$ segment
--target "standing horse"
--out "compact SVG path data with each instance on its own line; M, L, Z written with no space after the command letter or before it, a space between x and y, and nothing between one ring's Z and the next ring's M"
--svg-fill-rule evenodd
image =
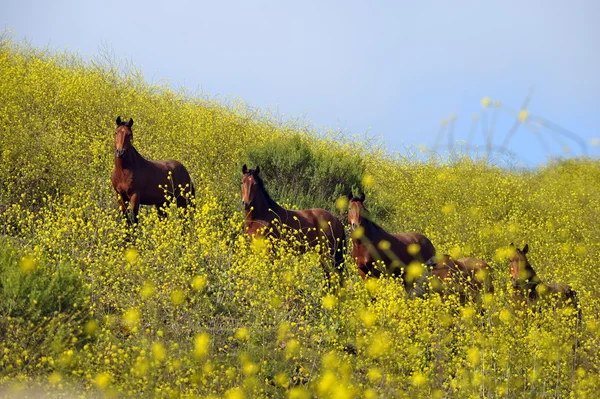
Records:
M114 141L115 148L114 167L112 174L112 184L117 193L121 210L128 221L127 202L130 202L133 213L133 223L137 223L140 205L154 205L162 216L164 216L164 207L167 203L166 194L174 197L178 208L187 206L189 198L195 194L194 188L189 174L185 167L179 162L174 160L148 161L141 156L133 145L133 135L132 131L133 119L128 122L123 122L119 116L116 120L117 126Z
M489 293L493 293L494 291L489 265L482 260L470 257L454 260L447 254L438 259L432 258L426 264L430 269L429 275L431 275L430 285L433 291L438 293L443 296L449 294L458 294L461 304L465 304L469 298L478 300L482 292Z
M568 284L543 283L529 262L526 255L529 249L528 243L522 249L516 248L511 260L510 267L510 271L514 293L514 298L520 302L525 302L528 304L534 304L543 299L556 298L561 301L574 307L577 312L579 318L580 316L576 292ZM515 245L511 243L511 248Z
M412 286L412 282L406 280L407 267L410 263L415 261L423 263L435 256L436 251L430 240L421 233L414 232L398 234L390 234L372 220L368 211L364 206L365 194L354 198L352 194L348 195L349 204L348 213L348 222L351 228L353 241L352 257L356 260L361 277L365 279L369 275L378 278L383 271L398 277L402 277L407 291Z
M260 169L258 165L253 171L243 164L241 189L243 206L246 214L245 231L251 238L271 236L275 238L285 238L287 231L300 236L305 243L311 247L321 246L323 252L327 251L332 258L334 269L338 274L341 284L343 276L343 254L345 242L345 235L344 228L340 221L328 211L323 209L293 210L285 209L278 205L269 195L260 176ZM324 265L325 272L330 282L330 270Z

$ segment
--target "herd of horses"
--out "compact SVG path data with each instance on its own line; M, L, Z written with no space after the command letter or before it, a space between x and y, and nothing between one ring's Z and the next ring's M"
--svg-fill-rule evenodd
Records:
M365 198L364 192L359 198L348 194L348 223L351 232L352 246L352 256L358 267L358 272L362 278L378 278L383 274L395 276L402 279L408 293L421 292L415 288L421 286L425 278L430 282L429 287L443 296L450 291L457 293L464 304L465 300L478 298L484 293L493 293L494 289L489 265L482 260L474 258L453 259L448 255L438 256L432 243L425 235L416 232L391 234L373 221L369 212L364 206ZM344 225L331 213L323 209L292 210L281 207L270 196L260 175L260 168L248 169L245 164L242 169L241 192L242 202L246 216L245 231L251 239L270 237L281 239L290 239L290 233L302 242L306 251L310 246L320 251L324 258L323 267L329 282L333 272L337 274L339 284L343 282L344 256L346 237ZM180 162L173 160L151 161L144 159L133 146L133 118L124 123L119 116L116 121L114 166L112 181L123 215L132 225L138 221L139 205L154 205L162 216L169 196L173 198L178 207L186 207L195 192L189 173ZM578 308L575 291L566 284L546 284L542 282L527 259L528 244L522 250L511 245L515 249L510 264L510 272L515 298L521 302L534 303L545 297L552 297ZM420 280L414 281L408 274L411 266L425 264ZM128 204L130 204L133 215L129 219Z

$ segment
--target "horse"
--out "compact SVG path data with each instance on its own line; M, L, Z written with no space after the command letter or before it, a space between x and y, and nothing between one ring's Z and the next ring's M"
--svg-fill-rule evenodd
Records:
M430 286L433 292L439 293L442 297L453 293L458 294L461 304L465 304L468 298L478 299L482 292L493 294L494 290L489 265L484 261L476 258L468 257L455 260L446 254L438 258L432 258L425 263L429 269L425 276L430 279Z
M543 283L529 262L526 256L529 250L528 243L522 249L516 248L511 242L511 246L515 249L510 262L510 269L513 291L513 299L521 303L525 302L526 304L531 305L538 303L541 300L546 300L551 298L555 298L562 302L571 306L575 309L579 319L580 313L576 291L572 287L566 284L550 283Z
M122 121L120 115L116 120L116 129L114 141L115 150L114 155L114 168L112 174L112 184L117 194L120 208L127 221L132 225L138 222L139 205L154 205L158 211L160 216L165 216L164 208L167 203L166 194L171 195L175 199L177 207L187 207L190 198L196 194L188 171L179 161L173 160L149 161L142 157L133 145L132 118L127 122ZM128 218L127 203L130 202L133 213L133 222Z
M389 233L372 220L369 211L364 207L365 195L363 192L360 197L355 197L349 193L347 197L349 202L348 211L348 223L352 231L352 238L353 244L352 257L356 260L360 276L365 279L369 276L379 278L383 272L388 273L396 277L402 277L407 291L412 287L412 282L406 278L407 268L412 262L424 263L436 255L436 251L430 240L421 233L415 232L396 234ZM383 266L383 270L378 267Z
M292 210L283 208L272 199L266 189L260 174L260 166L249 170L244 163L242 169L241 196L246 218L244 230L251 239L272 237L277 239L284 238L290 238L289 233L299 236L304 242L300 250L305 251L310 247L320 246L322 252L327 252L333 260L333 269L338 274L340 285L343 281L343 272L344 250L346 237L343 225L333 214L324 209L316 208L304 210ZM331 272L327 266L323 265L328 281L331 281Z

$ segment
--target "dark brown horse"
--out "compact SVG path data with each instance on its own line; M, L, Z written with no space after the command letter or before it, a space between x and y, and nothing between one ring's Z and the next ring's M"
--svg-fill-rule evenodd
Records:
M489 265L485 261L471 257L454 260L448 255L443 255L438 259L433 258L426 263L431 269L428 275L431 275L430 285L432 290L444 296L450 294L457 294L464 305L469 298L476 300L480 299L481 293L493 293L494 291Z
M281 238L284 234L286 238L296 237L309 246L314 247L320 245L322 251L329 254L333 260L334 270L338 273L341 283L343 275L343 254L345 243L345 235L344 228L340 221L328 211L323 209L293 210L284 209L273 200L268 193L260 176L260 167L250 171L245 164L242 169L243 176L241 185L242 201L246 214L245 231L252 239L256 237L268 237ZM328 267L324 265L324 269L329 279L330 271Z
M529 262L526 255L529 249L528 243L522 249L516 248L511 260L510 267L510 271L514 293L514 299L520 302L525 302L528 304L534 304L543 299L555 298L574 307L577 311L580 317L576 292L568 284L543 283ZM514 248L514 243L510 245Z
M136 223L140 205L155 205L160 215L164 215L164 207L167 203L167 196L173 197L178 207L186 207L190 198L196 193L189 174L185 167L179 162L174 160L148 161L139 154L133 145L132 119L124 123L119 116L116 121L117 126L114 141L115 148L114 167L112 174L112 184L118 195L120 207L127 220L131 222L128 217L127 205L130 201L133 212L133 223Z
M365 197L364 192L359 198L349 194L348 222L352 231L353 244L352 257L356 260L360 275L364 280L368 276L379 277L384 272L404 279L405 288L409 289L412 285L405 277L408 265L415 261L423 263L435 256L435 248L429 239L420 233L414 232L398 234L390 234L372 220L369 213L363 204ZM416 244L410 248L411 244Z

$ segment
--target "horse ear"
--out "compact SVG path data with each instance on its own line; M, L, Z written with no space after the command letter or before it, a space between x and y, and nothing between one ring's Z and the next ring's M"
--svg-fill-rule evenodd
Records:
M514 247L515 246L513 242L511 242L510 245L510 247Z
M119 115L116 120L117 127L118 126L121 124L121 118Z
M524 244L526 245L524 246L522 252L525 254L527 254L529 249L528 244Z
M359 198L361 202L364 202L366 197L364 192L362 192L360 198Z
M134 122L132 118L131 117L128 123L129 128L130 127L132 126Z
M244 164L242 168L242 172L243 174L247 174L248 173L248 169L246 164Z
M351 201L353 197L353 193L351 192L349 192L346 196L349 202L350 201Z
M254 172L256 176L257 175L260 173L260 167L257 165Z

